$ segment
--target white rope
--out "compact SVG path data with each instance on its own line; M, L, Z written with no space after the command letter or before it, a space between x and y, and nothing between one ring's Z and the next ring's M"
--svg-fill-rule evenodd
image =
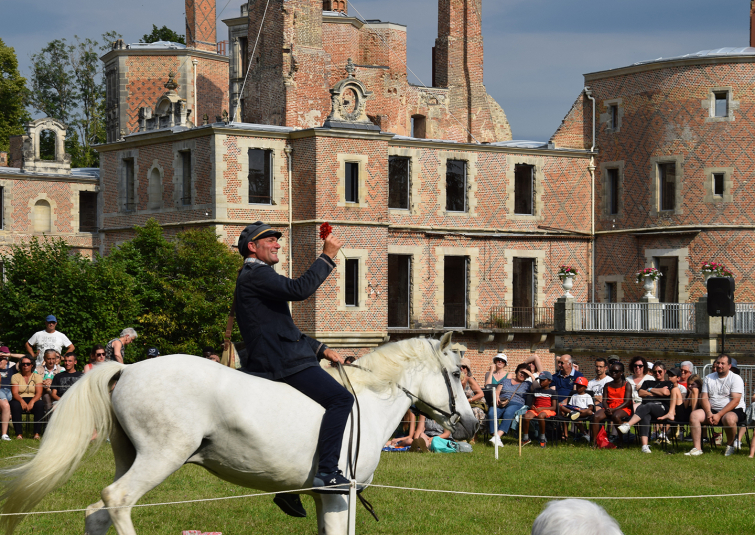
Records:
M267 0L266 6L262 17L253 49L253 52L249 59L249 61L243 82L240 90L238 94L237 99L236 106L234 112L234 122L238 117L240 105L240 98L243 93L255 54L258 43L265 20L267 11L269 6L270 0Z

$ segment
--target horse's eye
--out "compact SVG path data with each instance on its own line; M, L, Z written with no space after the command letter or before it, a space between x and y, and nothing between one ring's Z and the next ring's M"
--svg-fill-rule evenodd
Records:
M460 378L461 374L458 370L457 372L454 372L453 375L455 378Z

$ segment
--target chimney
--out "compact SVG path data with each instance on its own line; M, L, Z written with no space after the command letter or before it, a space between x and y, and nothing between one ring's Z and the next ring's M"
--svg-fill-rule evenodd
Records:
M188 47L211 52L217 52L216 33L216 0L185 0L186 30L186 43Z
M755 0L751 0L750 5L750 40L749 47L755 47L755 23L754 25L755 19Z
M347 0L323 0L323 11L329 11L340 12L347 15Z

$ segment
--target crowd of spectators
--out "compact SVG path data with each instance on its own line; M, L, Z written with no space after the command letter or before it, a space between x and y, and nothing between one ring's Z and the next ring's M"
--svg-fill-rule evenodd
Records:
M33 418L34 439L39 439L45 424L56 404L74 383L100 363L108 361L124 362L125 348L139 337L133 328L122 329L119 337L111 340L106 345L96 344L90 350L88 361L77 372L78 356L75 346L65 334L57 330L58 320L53 314L45 317L45 329L34 333L25 344L25 354L12 353L7 346L0 345L0 440L7 441L11 440L8 433L11 422L17 439L23 439L23 415ZM207 346L203 351L203 357L219 363L222 351ZM157 347L148 347L144 359L155 358L161 356Z

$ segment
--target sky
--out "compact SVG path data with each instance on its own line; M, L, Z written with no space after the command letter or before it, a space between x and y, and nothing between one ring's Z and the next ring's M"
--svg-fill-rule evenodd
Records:
M482 0L482 9L485 52L485 83L488 91L503 107L511 125L514 139L548 140L569 110L584 84L583 74L628 65L640 61L691 53L712 48L747 46L749 42L749 2L744 0L562 0ZM7 45L15 48L23 76L29 76L30 57L52 39L80 37L98 38L104 32L114 30L122 34L126 42L136 42L156 24L184 33L184 0L0 0L0 36ZM409 82L431 84L431 48L437 35L437 0L353 0L349 14L356 15L357 10L365 19L377 19L408 25L408 66L416 75L409 74ZM218 40L227 39L227 28L220 19L237 17L242 0L217 0Z

